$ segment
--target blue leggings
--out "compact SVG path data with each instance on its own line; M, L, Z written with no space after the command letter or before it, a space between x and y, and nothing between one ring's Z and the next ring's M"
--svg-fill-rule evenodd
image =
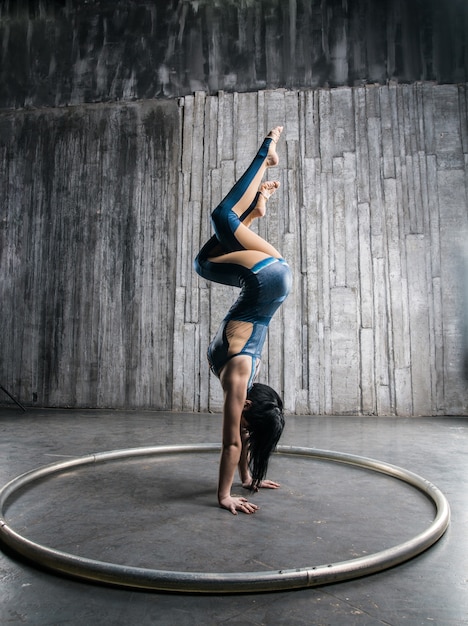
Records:
M220 267L220 264L210 263L207 259L228 253L245 249L235 237L235 232L240 224L246 219L257 205L259 195L258 191L253 201L243 214L239 217L232 209L239 201L247 190L253 179L264 162L268 154L268 150L272 139L266 138L249 167L239 180L211 214L211 220L215 234L201 249L194 262L195 271L205 279L224 284L240 287L241 276L237 276L240 266L232 264L221 264L225 267Z
M232 210L246 192L266 158L272 138L266 138L249 167L223 200L214 210L211 217L215 235L204 245L194 261L194 267L198 274L210 281L242 288L241 293L223 321L215 337L208 348L208 359L213 372L218 376L228 360L239 355L249 355L252 359L252 373L249 383L249 388L253 383L254 374L257 370L268 326L274 313L288 294L291 286L291 275L289 267L283 259L268 257L250 268L234 263L218 263L208 260L228 253L245 249L235 236L236 230L257 205L258 193L251 204L240 217ZM228 336L232 337L232 330L228 328L231 321L249 323L250 334L240 351L234 352L230 349Z

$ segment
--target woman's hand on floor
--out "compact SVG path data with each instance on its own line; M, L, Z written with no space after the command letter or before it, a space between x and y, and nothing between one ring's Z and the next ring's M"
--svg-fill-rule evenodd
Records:
M220 506L229 510L232 514L237 515L237 511L240 511L249 514L255 513L259 507L256 505L249 502L246 498L240 497L227 496L220 499L219 502Z
M280 487L280 483L270 480L266 479L261 481L259 485L255 489L257 492L259 488L274 489L276 489ZM252 489L251 484L251 480L249 481L243 482L242 486L247 489Z
M272 489L276 489L280 487L280 483L270 480L266 479L266 480L261 481L259 487L262 488Z

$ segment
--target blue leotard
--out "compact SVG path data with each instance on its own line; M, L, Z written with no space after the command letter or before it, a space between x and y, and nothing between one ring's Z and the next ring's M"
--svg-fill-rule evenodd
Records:
M252 369L248 387L252 385L259 366L262 350L266 336L268 327L273 315L289 293L291 278L291 274L288 264L282 259L268 257L251 268L243 273L241 294L222 322L218 331L208 348L208 358L212 371L218 376L228 360L239 355L249 355L252 359ZM230 354L226 330L230 320L250 322L252 326L251 334L241 350L235 354Z
M202 249L194 261L195 270L204 278L216 282L241 288L241 293L222 322L218 331L208 348L208 361L213 372L218 376L228 361L235 356L246 355L252 357L252 369L248 385L249 389L253 383L258 367L269 324L275 312L287 296L291 286L291 274L289 266L283 258L267 257L250 269L234 263L216 263L208 259L226 253L245 249L234 235L240 224L254 208L257 203L258 195L244 214L239 218L232 208L240 199L266 157L271 140L267 137L249 168L229 193L212 213L212 223L216 233ZM248 322L252 325L251 333L240 351L231 353L226 331L230 321Z

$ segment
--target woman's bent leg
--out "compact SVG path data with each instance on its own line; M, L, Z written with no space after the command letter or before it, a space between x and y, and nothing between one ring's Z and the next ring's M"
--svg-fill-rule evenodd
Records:
M256 249L265 250L262 239L256 235L252 238L244 237L241 230L241 239L237 235L237 231L242 221L241 218L246 219L255 208L254 202L258 197L258 189L265 170L272 164L277 164L276 144L283 127L278 127L270 132L247 170L227 195L213 212L211 218L216 235L223 248L228 252L246 249ZM273 247L267 244L269 254L274 251Z
M233 258L223 259L226 254L239 251L253 251L261 253L261 259L270 256L281 259L281 254L270 244L243 224L244 220L249 226L253 219L252 215L259 205L259 214L264 214L264 200L280 186L278 182L263 184L264 189L262 198L258 189L265 170L269 166L278 164L275 145L282 131L282 127L277 127L270 132L246 172L212 213L212 222L216 234L204 245L194 261L194 266L197 273L207 279L222 282L226 281L226 267L220 272L220 276L216 279L213 272L214 268L208 261L219 263L232 264L238 261L243 268L250 268L258 261L259 255L249 256L241 255ZM237 284L238 279L233 277L225 284Z
M255 197L262 178L266 169L278 163L278 157L276 153L276 144L280 137L283 127L278 126L270 131L268 135L264 140L259 150L248 168L221 202L220 206L225 204L240 217L251 205Z

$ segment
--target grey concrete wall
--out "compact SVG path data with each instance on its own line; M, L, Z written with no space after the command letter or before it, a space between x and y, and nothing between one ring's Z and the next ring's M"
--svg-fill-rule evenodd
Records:
M28 405L49 406L143 407L166 408L171 406L175 268L174 243L176 239L179 144L179 116L176 102L162 103L154 101L132 105L107 105L0 114L1 281L0 285L1 383Z
M277 88L304 88L396 82L435 81L442 83L466 82L468 78L468 3L464 0L204 0L92 0L78 2L72 0L3 0L0 4L0 108L58 106L74 104L181 96L200 90L214 94L219 90L238 92Z
M234 296L231 290L207 285L192 273L192 258L209 232L209 213L249 161L264 133L274 124L284 123L283 159L276 173L283 185L259 231L280 247L294 268L294 291L271 326L261 378L284 392L287 410L306 413L358 413L382 415L466 414L468 357L467 280L467 158L468 3L464 0L288 0L196 0L89 1L7 0L0 2L0 342L0 382L27 404L60 406L145 407L184 410L220 410L220 384L209 375L204 355L207 343Z
M201 243L210 235L209 213L251 160L267 128L279 123L286 126L279 148L283 160L271 175L280 179L282 188L269 203L269 215L257 228L282 251L294 270L294 290L272 322L260 377L283 393L288 411L303 413L401 415L467 414L468 394L463 372L463 307L467 237L468 139L466 86L412 85L408 86L374 86L313 91L279 90L209 96L200 92L177 101L156 101L0 113L1 280L0 285L1 383L27 405L124 407L216 411L222 406L219 384L209 373L205 357L206 346L235 295L235 290L205 283L192 272L192 261Z
M234 296L232 289L209 285L191 272L191 259L209 232L208 214L248 163L266 128L284 122L286 132L279 146L283 161L269 176L281 180L282 188L269 203L269 214L258 230L275 244L292 266L294 277L293 291L271 324L261 379L281 391L288 411L317 414L433 415L438 414L467 414L468 390L463 374L463 270L468 238L467 187L468 148L466 87L417 85L309 91L278 91L205 97L204 93L185 98L181 196L179 202L184 250L178 257L174 366L174 405L185 409L220 410L222 400L218 383L207 371L204 350Z

